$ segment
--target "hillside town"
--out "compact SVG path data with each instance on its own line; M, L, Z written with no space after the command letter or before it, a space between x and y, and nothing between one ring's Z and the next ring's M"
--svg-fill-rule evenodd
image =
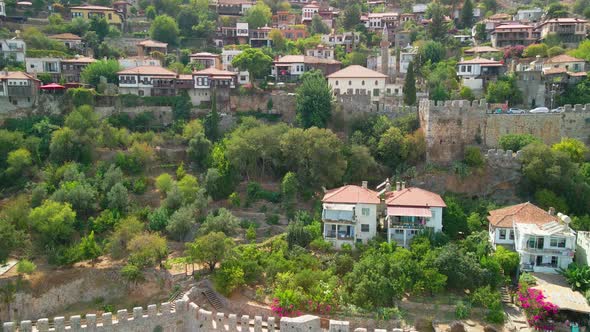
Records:
M466 332L587 331L590 321L590 0L434 0L426 3L416 0L0 0L0 324L5 332L94 331L213 331Z

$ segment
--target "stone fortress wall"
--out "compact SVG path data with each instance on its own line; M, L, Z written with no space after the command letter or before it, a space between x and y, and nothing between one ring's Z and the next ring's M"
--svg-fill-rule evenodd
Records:
M6 321L3 325L3 332L102 332L206 332L212 331L245 332L277 332L306 332L323 331L319 316L307 315L292 318L284 317L277 322L274 317L269 317L265 320L260 316L250 317L246 315L239 317L234 314L215 313L205 310L189 300L189 295L195 291L194 287L186 293L182 298L172 303L167 302L160 305L149 305L145 311L143 307L135 307L130 314L126 309L117 311L116 318L110 313L104 313L100 316L93 314L88 314L84 316L71 316L68 321L63 317L55 317L52 321L46 318L35 321L26 320L19 323ZM343 321L330 320L328 332L352 332L349 322ZM353 332L367 332L367 329L357 328ZM374 332L386 332L386 330L375 329ZM393 332L404 332L401 328Z
M491 110L485 100L476 101L458 100L439 102L423 99L419 103L418 109L420 124L425 132L427 148L426 158L428 162L443 164L448 164L456 160L462 160L465 147L471 145L480 146L486 148L497 148L500 137L507 134L531 134L541 138L547 144L552 144L560 141L562 137L569 137L578 139L586 143L590 143L590 105L565 105L563 113L533 114L492 114Z

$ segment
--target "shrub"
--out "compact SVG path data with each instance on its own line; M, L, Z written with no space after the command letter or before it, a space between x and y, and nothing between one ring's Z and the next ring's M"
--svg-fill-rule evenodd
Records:
M231 294L232 292L245 284L244 277L244 272L241 267L237 266L222 266L215 274L214 280L216 290L227 296Z
M229 201L232 206L237 208L240 207L241 203L239 195L235 192L233 192L229 197Z
M275 214L267 214L265 218L266 223L270 225L278 225L279 223L279 215Z
M483 157L479 148L472 146L468 146L470 147L466 147L464 160L467 165L473 167L480 167L484 165L484 161Z
M471 308L469 305L462 301L458 301L456 304L455 315L457 319L467 319L470 315Z
M22 259L17 265L17 273L20 274L26 274L30 275L31 274L36 270L37 266L32 262L26 259Z
M525 313L527 318L527 322L537 330L554 330L552 321L558 315L558 307L550 302L545 300L546 297L543 294L541 290L533 289L531 288L525 289L520 288L518 292L518 303Z
M72 102L76 107L84 105L94 105L96 93L93 89L79 88L72 88L67 90L68 96L71 98Z
M315 238L309 245L309 247L313 250L323 252L329 252L331 251L333 246L332 243L331 243L327 241L322 238Z

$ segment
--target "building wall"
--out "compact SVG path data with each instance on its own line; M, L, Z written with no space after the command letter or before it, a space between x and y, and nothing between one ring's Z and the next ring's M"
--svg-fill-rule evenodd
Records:
M371 101L378 101L384 95L385 91L385 78L329 78L328 82L332 90L337 95L336 91L340 91L338 94L366 94L371 96ZM374 93L375 88L380 92L376 97ZM352 93L347 92L352 89Z
M434 228L434 232L438 232L442 231L443 224L442 223L443 208L441 207L433 207L431 208L430 209L432 214L432 218L429 218L429 219L426 226Z
M421 126L425 133L427 146L427 161L444 164L448 164L463 157L464 148L469 145L479 145L484 147L493 148L497 147L500 137L507 134L529 133L539 137L547 144L552 144L560 141L562 137L573 137L589 144L590 136L590 105L564 105L565 113L535 114L487 114L489 106L484 100L472 102L459 100L436 103L422 98L419 107L419 118Z
M490 238L492 239L492 243L495 245L514 245L514 240L509 238L511 231L514 236L514 232L513 228L503 228L499 227L495 228L490 227ZM505 239L501 239L500 236L500 230L504 230L506 232L506 236Z
M578 231L576 241L576 250L575 257L576 263L583 265L589 265L590 263L589 259L590 247L590 232Z
M368 240L374 238L376 234L377 222L377 206L373 204L357 204L355 213L357 218L356 225L355 233L357 239L361 239L363 243L367 243ZM369 225L369 232L361 232L362 224ZM362 214L362 208L369 209L369 215L366 216Z

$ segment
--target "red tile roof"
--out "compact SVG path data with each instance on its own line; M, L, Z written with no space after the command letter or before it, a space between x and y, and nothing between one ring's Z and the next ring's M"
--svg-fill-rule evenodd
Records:
M514 29L529 29L535 28L531 25L515 24L504 24L506 25L501 25L496 27L495 30Z
M81 10L79 9L92 10L98 10L111 11L115 11L115 9L109 7L101 6L90 5L86 5L84 6L78 6L70 7L70 9L76 9Z
M584 59L576 58L566 54L561 54L548 59L546 62L547 63L558 63L577 62L582 62L586 61Z
M549 23L560 23L567 24L584 23L582 24L588 23L588 21L583 19L575 18L556 18L554 19L546 20L539 25L539 27Z
M147 47L149 47L166 48L168 44L167 43L151 40L145 40L140 42L136 45Z
M378 72L359 65L352 65L331 74L326 77L329 78L387 78L387 76L383 74Z
M212 67L198 71L193 72L193 75L199 75L218 76L234 76L238 75L234 72L222 70Z
M62 59L61 62L72 63L91 63L96 61L96 59L88 57L78 57L76 58L66 59Z
M63 34L58 34L49 36L50 39L65 40L81 40L83 39L79 36L71 33L61 33Z
M378 196L378 193L370 189L355 185L348 185L341 187L330 190L326 192L322 200L323 203L330 203L353 204L359 203L368 204L379 204L380 200Z
M9 72L4 71L0 71L0 80L13 79L23 79L39 81L39 80L32 75L25 72L15 71L7 71Z
M489 221L491 226L493 227L512 228L514 223L518 223L535 224L539 226L552 222L559 221L557 217L549 214L548 212L540 208L529 202L524 203L490 211L487 218Z
M425 207L446 207L444 200L437 194L420 188L410 187L397 191L393 191L386 194L385 202L389 206L402 206Z
M503 66L502 62L494 60L482 58L477 58L471 59L458 62L458 64L478 64L488 66Z
M562 74L567 72L567 69L565 68L543 68L543 74L548 75Z

